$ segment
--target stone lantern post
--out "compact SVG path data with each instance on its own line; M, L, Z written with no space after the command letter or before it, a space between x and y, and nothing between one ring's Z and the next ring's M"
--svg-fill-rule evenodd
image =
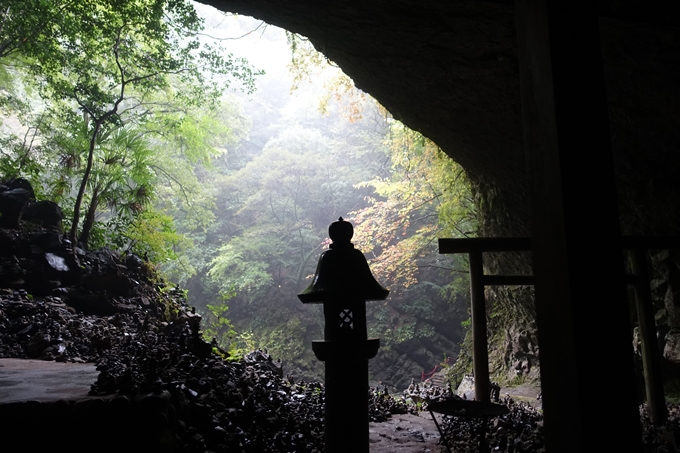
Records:
M321 255L312 283L298 297L304 303L323 303L325 321L324 340L313 340L312 348L317 358L325 363L325 452L369 452L368 415L368 360L375 356L379 347L379 339L367 339L366 300L384 300L389 292L374 279L364 256L350 241L353 235L353 226L341 218L329 226L329 235L332 241L330 248Z

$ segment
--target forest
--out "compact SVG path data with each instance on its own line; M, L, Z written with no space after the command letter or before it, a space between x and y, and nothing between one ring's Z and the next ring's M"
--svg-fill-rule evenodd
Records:
M381 338L380 355L371 362L371 381L402 389L436 367L448 367L455 361L469 325L467 263L461 258L437 254L437 237L475 237L478 220L475 200L464 171L431 141L400 123L314 48L304 38L247 17L226 14L186 0L63 2L4 0L0 31L0 180L27 179L34 187L37 199L57 202L64 212L63 234L85 251L107 247L120 254L141 256L181 289L203 317L203 334L231 358L262 348L281 361L287 374L306 379L320 379L324 368L311 352L311 340L324 338L321 307L302 305L296 296L309 282L319 257L329 244L327 226L341 216L355 225L354 245L364 253L377 280L391 291L388 300L367 305L369 336Z

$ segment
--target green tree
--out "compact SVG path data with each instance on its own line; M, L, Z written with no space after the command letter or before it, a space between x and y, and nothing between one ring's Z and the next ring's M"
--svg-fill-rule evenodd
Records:
M81 243L88 244L92 230L102 205L115 213L118 217L130 219L141 212L153 199L156 178L151 165L155 156L151 146L143 132L131 126L121 126L100 134L92 154L92 167L88 183L87 207L80 237ZM62 174L54 182L61 182L70 180L69 176L80 169L80 156L83 143L88 137L87 125L82 124L75 133L66 133L64 128L50 138L60 154L60 161L63 165ZM57 199L56 192L52 198Z
M176 112L174 122L165 125L179 127L186 119L187 108L195 105L207 110L215 105L228 81L226 77L216 80L214 74L240 79L249 90L253 87L253 72L244 61L227 56L220 48L200 41L198 37L203 23L187 0L147 0L131 2L120 0L100 0L93 2L65 2L55 6L46 1L7 2L4 12L4 25L0 39L0 62L21 61L27 73L39 80L41 98L48 103L49 116L61 118L64 123L76 121L64 119L79 111L84 117L88 140L85 150L85 161L74 203L70 235L76 241L87 187L98 187L90 183L95 166L95 154L104 137L125 124L142 125L152 120L159 110ZM86 229L79 239L89 239ZM97 205L96 196L89 199Z
M243 168L226 178L224 188L237 206L232 223L237 233L220 248L209 275L218 280L226 292L233 289L251 291L269 285L291 295L302 286L306 275L313 266L308 257L312 250L318 250L330 220L344 214L352 205L347 201L355 191L349 182L343 180L344 174L331 155L329 139L316 130L306 130L297 128L286 131L270 141L261 154ZM256 298L256 293L250 292L247 299Z
M282 358L297 364L311 361L311 351L283 346L295 341L291 335L311 335L321 329L322 317L301 304L296 296L308 283L327 239L327 226L339 217L365 205L364 197L373 191L367 187L354 187L357 183L374 175L384 158L381 140L385 131L384 122L372 123L365 119L351 125L336 112L326 117L292 103L277 111L282 113L266 144L248 163L231 167L223 167L224 175L215 181L219 189L217 221L210 239L214 248L203 246L203 255L212 254L200 288L190 285L191 291L212 306L223 303L222 298L229 298L229 317L239 332L252 332L257 346L280 352ZM303 115L303 126L294 126L294 120L299 117ZM202 308L208 319L211 309Z

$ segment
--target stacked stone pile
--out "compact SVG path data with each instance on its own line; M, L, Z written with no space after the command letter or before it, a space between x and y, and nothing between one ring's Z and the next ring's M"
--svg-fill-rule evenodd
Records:
M386 421L393 414L408 414L406 413L416 414L417 410L416 405L403 398L390 395L386 385L382 391L378 388L369 390L369 421L378 423Z
M453 396L453 392L448 382L445 387L438 386L430 381L430 380L417 384L412 380L408 388L402 393L408 402L409 401L425 410L427 409L427 401L438 401L438 400Z
M137 257L120 255L104 249L91 252L73 251L57 230L34 226L29 230L0 228L0 238L4 243L0 266L0 357L96 363L100 373L90 392L94 398L88 402L28 403L3 405L0 412L3 425L22 438L22 450L36 451L52 447L63 439L72 451L110 451L319 452L323 450L323 386L318 383L294 382L283 378L282 367L265 352L256 351L238 360L224 359L228 354L201 338L200 317L188 307L181 290L167 288L154 272ZM372 391L369 396L371 420L384 420L407 409L384 392ZM32 436L23 428L35 429L34 422L40 424L41 436ZM77 438L63 436L65 432L77 433ZM111 435L116 441L97 440Z
M200 318L184 305L179 305L179 315L170 323L146 313L143 308L108 316L83 315L55 296L31 299L25 291L4 290L0 296L0 350L5 357L27 357L66 361L95 361L100 374L90 393L106 400L107 404L83 403L62 405L64 412L43 428L51 433L49 426L58 427L75 416L80 421L84 412L111 411L130 417L134 407L158 407L163 423L149 422L146 434L158 440L154 448L158 451L240 451L249 452L288 451L311 452L323 450L323 388L320 383L291 382L282 378L282 367L263 351L256 351L237 361L228 361L213 352L213 346L201 339L198 330ZM386 391L374 391L369 395L371 420L384 421L393 413L403 413L409 410L405 404L393 399ZM33 407L32 419L38 418L48 410ZM122 441L112 444L119 448L134 448ZM149 448L149 440L139 444ZM141 434L136 428L129 433Z
M458 453L473 453L479 451L480 436L482 431L490 451L504 453L545 453L542 411L527 403L517 401L506 395L500 402L511 410L508 414L492 419L444 416L442 426L443 431L449 446ZM668 406L670 419L662 425L653 425L648 418L645 406L640 406L643 434L644 453L677 453L680 449L680 406L673 404ZM599 407L593 401L593 410L600 410L603 418L607 416L606 407ZM602 436L612 436L616 433L602 432Z
M78 405L61 404L61 414L32 405L33 419L48 411L52 420L42 428L48 432L62 424L58 420L81 419L82 413L96 413L110 407L136 407L148 399L165 421L160 424L149 423L148 435L157 438L157 451L321 451L323 447L323 389L319 383L290 383L282 379L281 367L264 352L251 353L239 361L225 361L200 335L200 318L186 305L180 290L165 290L148 275L142 275L142 266L129 266L130 259L116 256L108 250L81 256L80 280L75 284L45 296L35 295L23 288L0 288L0 356L78 362L96 362L100 374L90 393L106 399L116 396L109 404L82 403ZM112 294L106 281L128 282L127 296ZM20 413L28 409L26 405L2 409L8 420L21 419ZM3 230L0 234L16 236L18 242L31 241L24 232ZM30 269L21 269L22 256L15 256L21 276L29 277ZM29 448L37 439L25 439L24 445ZM10 409L17 411L14 416L6 414ZM110 451L105 444L96 448ZM129 432L139 435L139 428Z
M112 315L83 314L57 296L34 297L24 290L1 289L0 294L0 353L3 357L38 358L48 360L96 362L100 374L91 391L92 395L108 398L115 395L120 407L135 406L148 399L156 406L165 408L160 413L166 420L161 431L151 423L147 434L158 437L159 432L172 437L163 443L163 451L321 451L323 428L323 389L319 383L290 383L282 379L281 368L265 352L255 352L238 361L230 362L213 353L213 346L199 338L199 318L180 300L181 292L175 291L174 320L168 321L158 314L162 311L116 299L128 308ZM75 405L62 406L65 412L44 427L60 426L58 419L68 419ZM107 405L81 404L77 408L91 407L94 412L110 406L112 402ZM35 417L39 417L40 408L34 406Z
M643 436L643 442L646 448L645 452L654 453L675 453L680 451L680 404L673 404L668 406L668 419L665 423L660 425L651 423L645 406L640 406L640 414L642 422Z
M543 418L541 413L531 405L517 402L509 397L505 397L500 401L511 410L508 414L492 419L445 416L442 428L449 444L455 451L462 453L471 453L477 451L482 431L491 451L516 453L525 452L540 453L545 451L543 444Z

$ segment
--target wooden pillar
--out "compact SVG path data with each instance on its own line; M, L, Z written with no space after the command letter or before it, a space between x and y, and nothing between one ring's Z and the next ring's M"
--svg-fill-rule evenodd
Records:
M588 0L515 0L525 144L530 193L532 247L546 443L548 453L568 452L641 451L641 434L636 397L630 322L625 289L613 161L599 39L599 23L593 11L596 3Z
M474 251L469 253L471 295L471 318L473 349L473 361L475 400L485 402L490 402L490 385L488 355L486 312L486 307L484 289L483 259L481 251Z
M658 424L664 423L667 419L667 414L661 369L661 356L657 338L650 284L650 279L647 264L647 250L638 248L631 250L631 262L632 272L636 278L635 287L636 309L637 313L645 384L645 391L649 417L652 422Z

